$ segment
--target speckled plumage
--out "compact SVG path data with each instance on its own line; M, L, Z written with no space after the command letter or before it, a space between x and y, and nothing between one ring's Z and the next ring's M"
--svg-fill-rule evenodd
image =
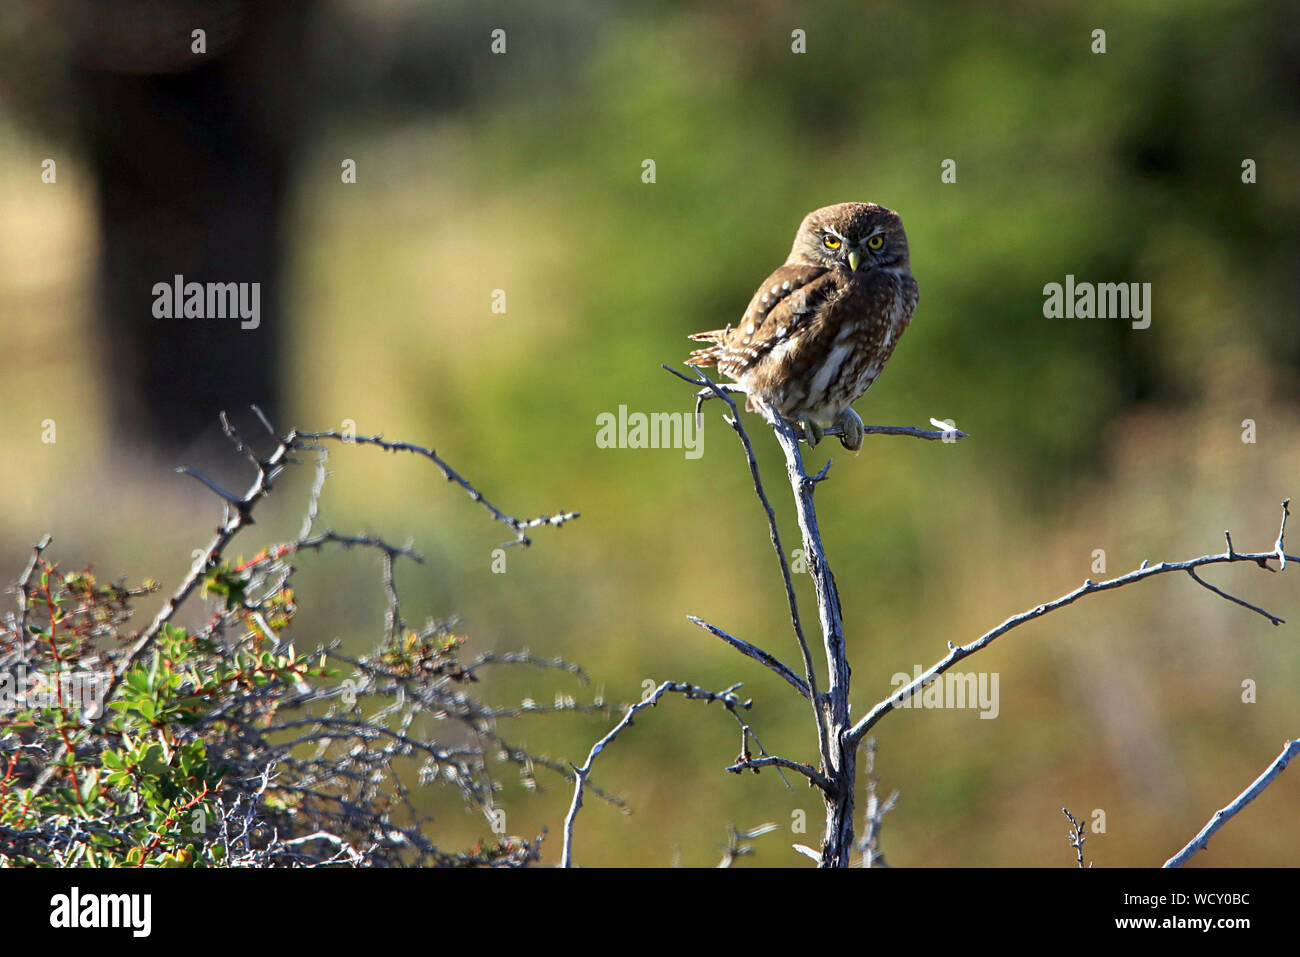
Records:
M751 411L756 397L788 420L823 427L847 423L848 416L859 425L854 442L844 442L853 449L861 444L860 422L848 407L874 383L910 321L918 299L918 286L911 274L907 241L900 217L891 210L871 203L844 203L815 210L803 220L786 263L773 272L755 294L738 324L690 336L713 345L693 351L686 362L698 366L715 365L749 394Z

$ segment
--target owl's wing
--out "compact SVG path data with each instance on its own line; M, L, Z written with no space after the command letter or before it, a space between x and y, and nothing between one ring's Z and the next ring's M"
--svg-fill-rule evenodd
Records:
M830 270L817 266L787 263L773 272L755 294L740 322L718 339L718 364L721 371L733 378L737 378L774 349L802 334L826 300L837 292L838 286Z

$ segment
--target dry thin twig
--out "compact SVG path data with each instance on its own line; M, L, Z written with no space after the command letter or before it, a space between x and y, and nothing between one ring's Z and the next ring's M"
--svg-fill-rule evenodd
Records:
M1067 836L1071 846L1076 852L1076 860L1079 868L1092 867L1091 863L1085 865L1083 853L1083 846L1086 841L1086 829L1082 823L1076 820L1068 809L1062 808L1062 812L1067 818L1071 826Z
M878 795L879 779L875 772L875 763L877 747L876 738L868 738L865 749L867 754L865 774L867 785L867 804L863 837L857 847L862 855L860 866L864 868L889 867L881 849L881 832L884 816L896 807L900 792L895 790L882 802Z
M1206 847L1211 836L1262 793L1265 788L1282 773L1293 758L1300 754L1300 739L1286 741L1280 754L1259 777L1230 803L1218 811L1213 816L1195 837L1177 853L1167 860L1163 866L1167 868L1181 867L1197 852ZM1281 540L1279 536L1279 550Z
M755 854L754 846L744 843L777 830L778 824L768 822L746 831L740 831L732 824L728 825L728 842L717 868L722 869L731 868L739 858Z
M717 693L684 683L665 681L635 704L628 707L622 719L604 736L594 744L582 766L572 766L575 775L573 796L564 822L561 867L568 868L574 867L572 849L573 831L577 815L583 804L584 791L595 760L623 731L632 726L637 715L646 709L655 706L665 694L671 692L683 694L686 698L707 701L720 700L730 712L737 708L749 709L753 702L740 700L734 693L738 685Z
M695 616L687 616L688 620L703 628L721 639L744 654L763 664L786 681L805 698L809 698L811 694L807 683L782 662L762 649L740 639Z
M1245 553L1234 550L1229 537L1227 551L1178 562L1161 562L1153 566L1143 562L1141 567L1127 574L1101 582L1086 581L1079 587L1056 599L1011 617L998 626L966 645L951 645L947 655L910 683L877 704L849 730L850 740L859 740L884 717L910 696L919 692L959 661L981 650L1012 629L1064 607L1088 595L1121 587L1171 572L1184 571L1190 574L1200 567L1219 564L1254 563L1264 570L1273 571L1268 562L1275 561L1296 560L1294 556L1287 556L1282 549L1290 499L1282 503L1283 514L1278 537L1273 550L1266 552ZM1257 607L1212 587L1213 592L1257 612L1276 624L1282 620Z
M529 529L544 526L559 527L568 522L579 517L579 513L562 511L526 520L507 515L490 502L478 489L453 469L431 449L405 442L392 442L384 440L382 435L367 436L346 434L332 430L319 432L302 432L296 433L298 439L311 441L334 440L345 444L372 445L387 451L411 453L428 459L441 471L445 479L460 486L477 503L490 513L495 520L503 524L515 534L516 539L503 545L521 545L526 547L532 543L525 531Z

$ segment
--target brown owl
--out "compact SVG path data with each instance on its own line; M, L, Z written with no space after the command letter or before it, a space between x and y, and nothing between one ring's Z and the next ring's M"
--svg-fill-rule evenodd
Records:
M738 325L692 335L692 339L714 344L692 352L686 363L697 366L716 366L749 394L748 411L758 398L786 420L800 425L809 444L816 446L824 428L837 424L845 430L840 441L852 451L862 446L862 422L850 405L871 387L909 323L918 300L918 286L911 273L907 240L899 215L877 204L850 202L821 208L807 215L798 230L789 257L758 289Z

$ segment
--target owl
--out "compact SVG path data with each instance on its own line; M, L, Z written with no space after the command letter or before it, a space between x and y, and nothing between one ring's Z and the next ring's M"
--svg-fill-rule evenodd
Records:
M692 352L686 363L700 367L715 366L748 394L747 410L754 412L756 399L801 428L811 447L818 444L826 427L841 426L843 446L855 451L861 447L864 426L850 405L871 387L909 324L918 300L918 286L910 271L908 244L900 216L877 204L850 202L825 207L809 213L801 224L786 262L774 271L754 295L738 324L689 337L712 345Z

